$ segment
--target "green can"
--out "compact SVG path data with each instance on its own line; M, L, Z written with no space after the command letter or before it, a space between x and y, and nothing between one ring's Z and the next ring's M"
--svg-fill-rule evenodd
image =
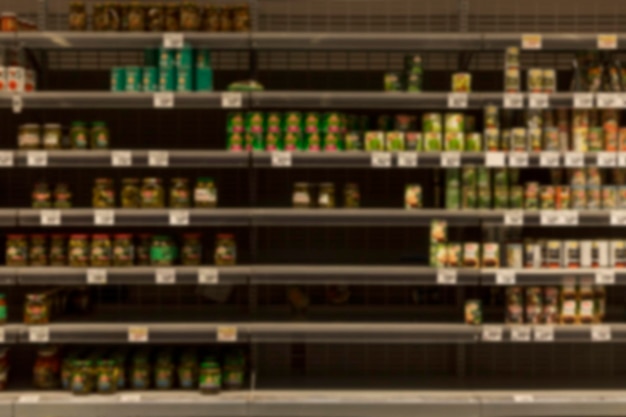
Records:
M494 172L494 183L496 187L504 187L508 186L509 182L509 179L508 170L504 168L500 168L502 169L495 169Z
M195 68L195 83L196 91L213 91L213 70L209 67L204 68Z
M113 67L111 70L111 77L110 81L111 87L111 91L117 92L121 92L125 91L126 85L126 69L123 67Z
M423 133L441 133L443 129L442 128L442 115L438 113L425 113L422 120L423 126Z
M494 208L499 209L504 209L508 208L509 202L509 198L508 187L502 186L498 186L494 188Z
M302 113L298 112L286 112L284 120L285 127L285 131L290 132L302 132Z
M263 133L265 129L265 120L263 112L247 112L245 122L246 131L253 133Z
M476 187L477 183L477 176L476 167L469 166L467 167L463 167L462 170L462 182L463 186Z
M175 66L176 54L175 50L160 48L159 51L159 60L158 62L159 68L163 69L167 68L171 68Z
M143 67L142 81L143 91L148 92L152 92L157 91L159 83L158 70L156 67Z
M483 167L478 167L476 172L477 182L478 187L490 187L491 183L491 173L490 169Z
M524 207L524 194L522 186L511 186L509 189L509 208L520 209Z
M232 133L241 133L245 131L244 121L244 117L243 113L239 112L232 112L227 115L227 132Z
M125 91L130 92L138 92L142 91L142 74L143 72L141 67L131 66L127 67L125 73L126 77Z
M339 133L327 132L324 136L324 150L330 152L338 151L343 149L343 144L342 137Z
M305 123L304 121L305 129L305 133L315 133L320 131L320 127L321 123L319 113L315 112L308 112L305 116Z
M402 91L402 78L400 74L396 72L389 72L384 74L384 87L385 91Z
M196 54L195 58L196 68L211 68L211 51L206 49L198 49L197 51L196 49Z
M302 150L303 146L302 141L302 134L295 132L288 132L284 134L283 143L284 141L284 149L287 151L291 151Z
M424 135L424 151L442 151L442 132L425 132Z
M175 65L179 68L193 68L194 61L193 50L192 48L185 46L185 47L175 50Z
M491 195L490 188L488 187L478 187L478 208L481 209L487 209L491 208Z
M278 132L278 133L282 132L282 114L279 112L271 112L267 114L266 124L268 133L269 132Z
M160 68L159 73L159 91L174 91L176 86L177 77L176 76L176 68L171 67L169 68Z
M342 118L340 114L336 112L329 112L324 114L322 126L322 130L326 132L335 133L339 133L342 129Z
M482 135L477 132L466 133L465 142L465 150L474 152L482 150Z
M320 134L320 133L315 132L317 133L310 133L306 134L306 150L316 152L320 151L322 147L322 142Z
M229 133L228 136L228 150L233 151L243 151L244 149L244 140L245 136L244 133L237 132L235 133Z
M345 138L345 150L349 151L363 150L362 144L361 135L358 131L351 131L346 133Z
M422 132L405 132L405 146L406 150L415 151L421 151L423 148Z
M181 67L177 67L177 77L176 90L179 92L190 92L194 91L194 69L187 68Z
M392 151L403 151L405 148L405 136L404 132L398 131L390 131L386 133L386 146L387 150Z
M282 138L280 133L276 133L268 132L265 137L265 151L275 151L284 149Z
M264 150L264 146L263 135L262 133L256 133L248 132L245 134L246 144L246 150L255 150L259 151Z
M384 133L380 131L369 131L365 133L365 147L367 151L381 151L385 149L384 138Z

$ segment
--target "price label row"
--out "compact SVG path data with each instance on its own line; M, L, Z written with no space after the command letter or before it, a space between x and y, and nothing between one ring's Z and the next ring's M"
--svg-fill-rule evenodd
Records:
M221 108L228 109L235 109L243 107L243 94L239 92L225 92L220 94L220 100ZM175 107L176 101L176 95L172 92L159 92L153 94L153 107L160 109L170 109Z
M518 281L517 276L517 270L501 269L495 271L495 281L496 285L508 286L512 285L516 285ZM599 269L588 275L594 276L596 285L614 285L616 281L615 271L608 269ZM532 268L526 273L533 273ZM526 272L521 272L519 273L523 274Z
M219 284L219 270L215 268L202 268L197 270L197 283L201 285L215 285ZM106 285L108 282L108 270L103 268L88 268L86 274L86 281L88 285ZM177 281L177 273L175 269L167 268L160 268L155 271L155 284L160 285L174 285Z
M536 342L553 342L555 338L554 326L544 325L535 327L525 326L514 326L510 328L510 340L514 342L529 342L534 340ZM482 329L481 340L487 342L499 342L503 341L504 331L504 327L495 325L485 325ZM604 325L593 325L590 330L590 340L593 342L606 342L611 341L612 337L611 327Z
M109 209L95 209L93 212L93 224L96 226L114 226L116 223L116 214L115 210ZM39 212L40 221L40 225L45 226L58 226L62 225L62 211L55 209L44 209ZM173 209L168 211L168 222L170 226L188 226L190 223L190 211L183 209Z
M600 50L613 50L618 49L619 43L619 39L617 34L598 34L596 37L596 47ZM542 34L521 34L521 48L527 50L543 50L543 38Z

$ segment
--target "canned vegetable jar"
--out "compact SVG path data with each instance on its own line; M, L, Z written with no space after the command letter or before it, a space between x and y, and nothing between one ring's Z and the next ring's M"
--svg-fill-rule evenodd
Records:
M141 208L163 208L165 205L164 196L164 192L163 187L159 178L149 177L151 178L144 178L141 190Z
M212 177L200 177L197 181L196 186L194 190L194 206L198 208L207 208L216 207L217 203L217 189Z
M139 183L140 183L139 179L135 178L124 178L122 181L122 187L120 195L121 204L122 208L139 208L141 205L141 201Z
M215 264L219 266L235 265L237 256L236 245L234 239L234 235L230 234L218 234L217 236L215 250L215 257L214 255Z
M202 260L202 252L201 235L196 233L192 233L183 235L183 243L181 253L181 264L188 266L197 266L201 264Z
M94 208L115 208L115 197L114 193L113 182L111 178L98 178L95 180L95 184L92 191L92 204Z
M87 235L83 234L74 234L70 235L68 256L69 260L69 265L73 267L84 267L88 266L88 264L91 252L89 242Z
M40 128L39 124L24 124L19 126L18 135L18 148L26 150L38 149L41 147Z
M93 235L91 247L91 257L90 255L91 266L99 267L103 267L110 266L111 262L111 243L109 235L105 234L97 234Z
M43 149L61 149L62 133L62 129L60 124L44 124L43 141Z
M187 208L191 206L191 201L189 189L188 178L174 178L171 180L169 200L170 207L175 208Z
M109 149L109 130L106 123L101 121L97 121L93 123L90 133L91 143L91 149Z
M111 70L111 91L116 92L121 92L126 91L126 69L123 67L113 67Z
M70 134L71 145L73 149L88 149L88 132L85 122L76 121L71 123Z
M115 234L114 238L112 255L113 261L113 266L133 266L135 257L134 248L131 234Z

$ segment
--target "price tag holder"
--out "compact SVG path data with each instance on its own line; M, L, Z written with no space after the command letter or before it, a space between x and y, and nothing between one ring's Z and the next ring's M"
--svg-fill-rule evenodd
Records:
M625 226L626 224L626 210L612 210L610 215L610 219L611 225L620 226Z
M616 50L618 47L618 38L616 34L598 34L597 39L597 48L600 50Z
M48 153L45 151L28 151L26 157L27 161L27 166L32 167L46 167L48 164Z
M440 164L441 162L441 167L450 168L455 168L460 166L461 161L461 157L459 152L443 152L441 155Z
M179 49L183 48L184 44L184 37L183 33L165 33L163 36L163 48L168 49Z
M596 163L598 167L615 167L617 164L617 153L613 152L598 152L597 155Z
M176 270L168 268L158 268L155 272L155 280L156 284L161 285L172 285L176 284Z
M448 108L458 109L463 108L463 109L468 107L468 94L464 93L448 93Z
M533 403L535 400L533 395L519 394L517 395L513 395L513 401L516 403Z
M148 151L148 165L152 167L169 167L169 151Z
M292 167L292 154L289 152L272 152L271 157L271 167Z
M149 331L148 327L144 326L130 326L128 329L128 342L133 343L147 343L149 340Z
M173 92L158 92L153 94L153 104L154 108L162 108L160 109L169 108L174 108L175 104L175 97Z
M218 326L216 335L218 343L219 342L232 343L237 342L238 338L238 330L236 326Z
M606 325L592 325L591 328L591 342L606 342L611 341L612 337L612 331L610 326Z
M585 158L583 152L566 152L565 155L564 165L569 168L577 168L585 166Z
M622 108L623 104L622 100L619 94L613 93L598 93L596 96L596 107L601 108L607 109L614 108Z
M190 223L190 215L189 210L176 209L174 210L170 210L169 215L169 222L170 226L188 226Z
M593 108L594 104L594 97L593 93L574 93L573 100L573 107L579 109L589 109Z
M524 222L524 214L523 210L507 210L504 214L504 224L507 226L523 226Z
M87 285L107 285L108 279L107 270L102 268L88 268L87 271Z
M132 394L124 393L126 394L121 394L119 398L120 402L125 403L140 403L141 401L141 395L139 394Z
M405 168L417 167L418 163L417 153L413 152L399 152L397 155L397 163L398 167L407 167Z
M529 50L542 50L542 34L523 34L521 39L522 49Z
M34 395L30 394L28 395L22 395L18 397L18 402L21 403L29 404L38 403L40 402L40 396L38 395Z
M513 270L501 269L497 271L495 276L497 285L501 285L508 286L516 284L516 272Z
M238 92L224 92L221 96L221 102L222 108L230 108L228 109L240 108L242 107L243 99L242 93Z
M501 152L487 152L485 155L485 166L490 167L503 167L507 164L506 163L505 153Z
M548 151L550 152L541 152L540 155L540 166L543 167L559 167L560 165L560 154L557 152L552 152Z
M0 326L0 343L5 343L6 341L6 337L5 330L3 326Z
M111 165L114 167L127 167L132 166L132 151L111 151Z
M11 151L0 151L0 168L3 167L13 167L14 165L14 153Z
M614 270L606 269L602 269L604 270L599 270L595 272L595 285L615 285L616 279Z
M458 280L457 271L453 269L440 269L437 273L437 284L442 285L456 285Z
M12 107L13 113L18 114L22 112L23 106L23 99L21 95L16 94L12 96Z
M531 328L528 326L515 326L510 328L510 332L511 342L531 342Z
M542 210L540 214L540 224L543 226L573 226L578 225L578 212L573 210Z
M579 215L578 211L574 210L564 210L560 211L560 221L561 225L566 226L577 226L579 223Z
M61 226L61 211L53 209L40 210L40 225L45 226Z
M48 343L50 340L50 334L49 327L45 326L32 326L28 328L28 338L29 342L34 343Z
M385 152L372 152L371 155L371 166L375 168L390 168L392 164L392 157L391 153Z
M482 333L482 341L487 342L501 342L503 338L503 330L501 326L483 326Z
M530 93L529 96L529 108L534 109L545 109L549 107L549 98L548 94L542 93Z
M626 153L618 153L617 159L617 163L619 167L626 167Z
M537 342L554 342L554 328L551 326L535 326L533 330L533 339Z
M522 109L524 106L524 95L521 93L505 93L503 97L503 107L509 109Z
M203 285L215 285L219 284L219 270L216 268L202 268L198 270L198 284Z
M95 209L94 212L94 225L99 226L113 226L115 223L115 211L106 209Z
M527 167L529 164L529 157L527 152L510 152L509 155L508 160L510 168L511 167Z

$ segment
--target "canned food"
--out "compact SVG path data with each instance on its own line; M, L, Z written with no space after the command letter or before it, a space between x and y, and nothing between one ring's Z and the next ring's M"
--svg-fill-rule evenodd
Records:
M324 150L330 152L341 150L344 148L343 143L343 137L340 133L327 132L324 136L323 140L324 142Z
M555 209L555 187L551 186L541 186L540 191L540 201L541 209Z
M564 249L564 266L568 268L579 268L581 265L581 256L580 245L577 240L566 240L564 243L565 248Z
M148 92L154 92L158 90L159 80L158 73L158 69L155 67L144 67L142 77L142 87L143 91Z
M505 71L505 91L508 93L519 93L521 89L520 87L521 81L520 72L519 68L507 68Z
M463 73L454 73L452 76L452 92L458 92L467 93L471 92L471 73L461 72Z
M507 324L521 324L524 322L523 305L523 299L522 288L518 287L508 287L506 290L506 320L505 318Z
M506 266L510 268L517 268L519 269L523 267L523 254L522 245L517 243L509 243L506 247Z
M404 132L400 131L390 131L386 133L386 149L390 151L401 151L405 149L405 137Z
M589 129L588 145L587 145L588 151L601 151L604 149L603 138L604 133L602 128L598 127L593 127Z
M442 118L441 114L437 113L425 113L422 118L423 126L423 133L440 133L443 131L442 126Z
M559 129L556 127L545 127L544 130L544 149L548 151L560 151L561 147L560 144Z
M609 251L609 242L605 240L597 240L592 242L591 259L592 267L608 267L610 262Z
M472 132L465 135L465 144L464 149L471 152L482 151L482 135L477 132Z
M487 242L483 243L482 256L482 267L489 268L498 268L500 265L500 257L499 244L495 242Z
M461 208L466 209L473 209L477 208L478 204L477 191L474 186L463 186L462 189L461 204Z
M513 151L528 151L527 136L527 132L525 128L513 128L511 132L511 144L510 149Z
M555 69L543 69L543 93L552 93L556 92L557 78Z
M602 186L602 194L601 198L602 202L602 209L613 209L617 208L617 186Z
M559 289L556 287L546 287L544 290L543 324L557 324L559 321Z
M195 68L195 91L213 91L213 72L212 68L206 67L208 68L197 67L199 68Z
M416 209L422 207L422 190L420 185L414 184L408 184L405 188L405 209Z
M543 265L541 244L534 242L524 242L524 268L539 268Z
M500 149L500 131L496 128L487 128L485 130L484 145L484 149L488 151L496 151ZM509 130L503 130L502 135L503 133L503 139L504 141L505 132L511 133Z
M570 192L570 186L556 186L556 201L555 208L559 210L565 209L569 209L571 203Z
M461 266L461 261L462 249L460 243L448 243L447 254L446 267L457 268Z
M130 66L125 68L125 74L126 78L125 87L125 91L130 92L138 92L142 91L142 83L143 79L142 76L143 72L141 67Z
M428 132L424 134L424 151L442 151L442 133L432 132Z
M284 134L284 149L287 151L294 151L303 149L302 138L302 133L288 132Z
M384 76L384 87L385 91L402 91L402 79L399 73L395 72L387 72Z
M587 186L587 201L586 208L593 210L600 209L601 205L601 186Z
M365 147L367 151L381 151L385 149L384 136L384 132L380 131L368 131L365 135Z
M482 301L475 299L465 301L465 323L472 325L478 325L482 324Z
M585 186L571 186L571 208L577 210L581 210L587 208L587 194Z
M480 265L480 244L475 242L466 242L463 246L463 266L469 268L478 268Z
M177 79L176 75L177 69L174 67L161 67L159 71L159 91L175 91L177 84Z
M524 207L524 191L522 186L511 186L509 189L509 204L510 208L520 209Z
M542 69L538 68L529 68L527 75L527 81L528 91L532 93L539 93L543 92L544 87L543 80L543 76L544 74Z
M445 150L450 151L461 151L465 149L464 142L464 133L460 132L456 133L452 132L447 132L445 135Z
M420 151L423 149L422 134L421 132L405 132L405 144L406 150L416 151Z
M550 240L546 242L546 255L544 265L549 268L560 268L562 264L562 245L561 241L557 240Z
M535 210L539 208L539 184L536 182L530 182L526 183L526 187L524 193L524 208L530 210Z
M537 324L541 323L543 315L543 299L542 292L540 287L526 287L525 310L526 322L530 324Z

